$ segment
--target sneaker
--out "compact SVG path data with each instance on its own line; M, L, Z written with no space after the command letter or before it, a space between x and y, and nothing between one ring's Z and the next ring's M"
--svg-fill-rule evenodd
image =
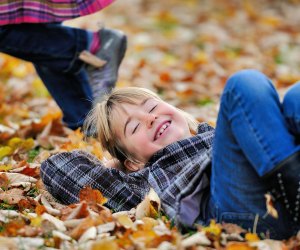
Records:
M126 36L123 32L116 30L102 28L99 32L100 41L101 45L100 49L97 51L95 55L100 62L102 62L102 66L98 67L88 65L86 69L87 69L88 76L92 91L93 95L93 99L100 99L104 95L110 93L113 88L114 88L118 78L118 70L121 62L125 54L127 46L127 40Z

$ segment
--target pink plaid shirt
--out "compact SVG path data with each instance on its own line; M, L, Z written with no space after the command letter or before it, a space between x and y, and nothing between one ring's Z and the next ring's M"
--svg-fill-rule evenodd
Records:
M91 14L104 8L113 2L115 0L15 0L13 1L9 0L0 0L0 25L10 24L25 23L45 23L60 22L64 20L71 19L77 17L86 15Z

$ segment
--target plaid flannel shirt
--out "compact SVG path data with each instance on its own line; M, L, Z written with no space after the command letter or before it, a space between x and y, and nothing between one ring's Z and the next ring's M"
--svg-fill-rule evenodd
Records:
M158 151L151 158L143 170L127 174L115 169L107 168L100 161L90 154L83 151L76 151L60 153L52 156L42 163L41 168L41 177L48 191L56 198L63 203L68 204L77 202L79 191L85 186L90 186L95 189L99 189L108 200L106 206L117 211L128 210L134 207L140 202L152 187L161 199L163 211L178 223L188 225L192 225L197 220L205 215L207 202L209 195L209 185L212 141L214 134L214 129L205 123L199 124L198 134L187 139L175 142Z
M69 19L90 14L100 10L112 3L115 0L62 0L49 0L45 1L37 0L0 0L0 25L10 24L25 23L41 23L60 22Z

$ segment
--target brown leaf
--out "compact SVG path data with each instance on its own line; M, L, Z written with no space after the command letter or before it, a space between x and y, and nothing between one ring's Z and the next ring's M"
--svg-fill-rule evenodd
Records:
M22 199L26 199L25 196L23 196L24 191L23 190L16 188L12 188L14 189L11 189L2 193L0 193L0 200L1 200L11 205L18 204Z
M26 209L34 210L38 203L33 199L29 197L24 198L26 199L21 199L18 203L19 212L20 211L22 211Z
M0 187L5 190L9 189L8 188L9 182L9 180L6 174L5 173L1 173L0 176Z

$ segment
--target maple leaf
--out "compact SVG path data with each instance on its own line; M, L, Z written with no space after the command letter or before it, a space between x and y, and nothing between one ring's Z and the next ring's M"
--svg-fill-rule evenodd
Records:
M93 189L91 187L87 186L80 191L79 196L81 202L84 201L86 201L89 205L94 204L100 204L102 205L107 202L107 200L102 194L99 190Z

